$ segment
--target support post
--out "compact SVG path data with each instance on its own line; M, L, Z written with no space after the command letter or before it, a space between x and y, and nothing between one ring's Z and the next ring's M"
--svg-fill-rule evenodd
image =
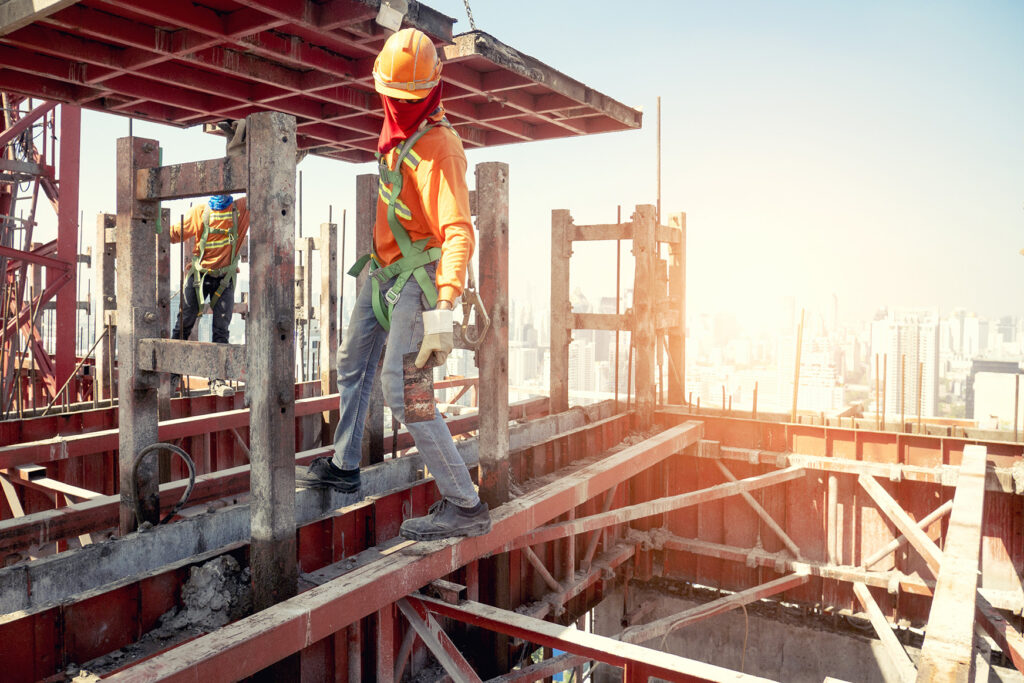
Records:
M320 350L319 355L321 395L325 396L337 390L337 369L336 358L338 346L338 268L337 223L321 223L320 250L321 268L320 323ZM338 411L332 410L323 412L321 444L327 446L331 444L338 420Z
M636 403L637 429L646 430L652 426L655 407L656 390L655 375L656 364L655 351L655 322L654 309L658 292L657 267L658 254L656 236L655 207L650 205L638 205L633 216L634 233L633 248L635 263L634 297L633 306L634 315L633 332L636 349Z
M686 213L680 212L669 216L669 226L679 229L681 233L680 243L670 243L669 248L669 296L675 307L674 313L678 314L678 322L676 328L670 328L668 350L670 357L678 371L669 375L667 399L669 404L678 405L685 403L685 323L686 251Z
M94 396L100 400L113 397L113 392L111 367L116 347L116 327L112 327L108 335L108 312L116 312L117 305L115 272L116 241L107 238L109 229L112 233L116 226L116 214L98 214L97 220L95 274L96 280L97 306L95 318L95 338L102 338L96 352L94 387Z
M491 328L477 354L479 364L480 464L480 496L494 509L508 500L509 489L508 388L508 203L509 188L507 163L489 162L476 165L476 191L478 211L480 291L483 303L491 318Z
M357 175L356 204L356 257L372 252L378 192L378 176L374 174ZM383 461L384 453L384 402L378 365L374 379L366 418L362 449L362 464L366 465ZM368 268L357 277L356 297L368 281Z
M160 147L156 140L128 137L117 140L117 241L120 246L120 272L117 280L118 348L122 350L119 360L119 424L131 427L119 431L120 515L120 534L126 534L136 529L136 501L140 503L142 521L157 523L159 515L158 468L157 458L149 458L139 466L134 482L132 476L134 457L157 439L158 415L157 393L158 374L137 368L135 350L139 339L159 337L160 327L153 276L157 271L154 233L160 202L136 199L136 170L159 165Z
M250 187L247 200L250 212L250 309L247 322L248 378L247 392L250 400L250 429L252 509L250 550L255 609L259 611L296 594L297 584L295 517L294 318L295 149L295 118L278 112L267 112L248 116L247 128Z
M60 139L59 174L60 196L58 207L57 259L69 264L69 280L56 294L56 320L61 321L56 327L54 391L65 384L74 370L76 363L77 307L76 266L78 250L79 192L81 125L81 107L62 103L60 110ZM74 382L68 389L69 403L78 395L78 383ZM48 285L63 275L48 268Z
M549 380L550 392L550 413L555 414L567 410L569 406L568 387L568 361L571 338L570 322L572 313L570 299L570 279L569 270L572 247L569 237L573 219L567 209L552 210L551 275L550 376Z

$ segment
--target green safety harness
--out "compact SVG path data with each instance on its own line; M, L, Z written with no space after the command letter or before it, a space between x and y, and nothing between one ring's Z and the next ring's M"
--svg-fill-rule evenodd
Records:
M193 254L190 268L193 276L200 317L203 313L203 282L207 276L222 277L221 282L210 300L209 305L212 311L222 294L234 281L237 274L239 259L238 218L237 209L232 202L231 213L232 223L230 229L211 228L211 216L213 212L209 206L205 207L203 214L203 231L197 248ZM231 245L231 262L226 266L215 269L208 269L200 266L207 247L221 247L226 245ZM225 211L218 211L218 218L222 217Z
M424 238L413 242L398 218L412 219L411 211L399 198L403 186L402 163L415 170L422 159L412 150L417 141L438 124L454 130L446 119L442 118L440 122L427 124L403 143L395 160L395 169L389 168L385 158L378 153L379 165L379 197L387 206L387 220L393 236L401 251L403 257L388 266L381 266L373 254L364 254L348 271L349 275L358 276L369 263L369 276L372 282L372 306L377 321L385 330L389 330L392 311L405 285L411 277L415 277L431 308L436 307L438 294L435 284L423 266L438 260L442 253L440 247L425 248L430 238ZM387 281L397 276L394 284L382 293L381 288Z

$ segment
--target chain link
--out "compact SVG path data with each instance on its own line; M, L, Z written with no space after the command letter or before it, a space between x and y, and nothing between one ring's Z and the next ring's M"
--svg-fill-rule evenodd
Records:
M470 7L469 0L464 0L464 3L470 26L472 31L476 31L477 29L473 15Z

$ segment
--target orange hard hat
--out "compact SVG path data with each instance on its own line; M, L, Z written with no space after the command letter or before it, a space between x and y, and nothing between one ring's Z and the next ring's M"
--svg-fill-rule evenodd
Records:
M427 35L415 28L406 28L393 34L388 38L376 59L373 70L376 91L386 96L401 99L424 99L440 81L441 63L434 45Z

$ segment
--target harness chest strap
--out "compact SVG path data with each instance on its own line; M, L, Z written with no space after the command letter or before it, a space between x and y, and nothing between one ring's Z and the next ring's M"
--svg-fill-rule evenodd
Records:
M239 257L238 240L238 215L237 208L233 206L231 212L232 226L227 230L211 227L212 211L208 205L203 212L203 230L197 252L193 254L191 268L194 274L194 284L196 291L196 298L199 303L199 317L203 314L202 297L202 286L205 279L208 275L222 278L217 289L210 299L209 305L212 310L227 287L233 283L237 273ZM228 265L218 269L207 269L202 267L201 263L207 247L221 247L230 244L232 251L231 260ZM209 239L212 232L217 237L213 240Z
M429 307L436 307L438 294L435 284L423 267L441 257L441 248L426 248L429 238L412 241L407 231L398 219L399 214L409 220L411 212L399 198L403 185L402 164L406 163L415 170L421 160L413 151L413 147L424 134L437 125L442 125L451 128L446 119L439 123L426 125L403 143L395 160L395 170L391 169L384 158L380 158L379 170L380 178L380 198L387 206L387 218L389 227L403 257L388 266L380 266L372 254L363 255L348 272L355 277L369 264L373 290L372 303L375 316L378 322L385 330L389 330L391 314L403 288L410 278L414 277L426 297ZM381 286L394 276L396 282L386 291L381 293Z

